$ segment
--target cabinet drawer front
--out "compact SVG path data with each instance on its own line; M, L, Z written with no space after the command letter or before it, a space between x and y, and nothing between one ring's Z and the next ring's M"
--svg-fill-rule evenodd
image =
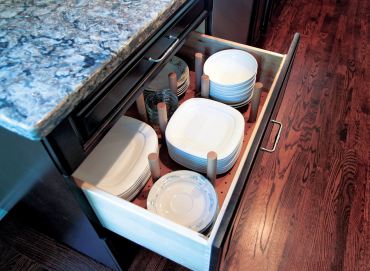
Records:
M86 182L76 181L77 185L82 189L89 202L103 226L116 233L156 252L193 270L200 270L217 269L220 264L220 259L227 254L227 246L226 242L232 236L229 234L236 211L260 144L268 126L272 113L276 108L277 102L283 93L298 41L298 36L294 39L288 55L279 54L197 33L191 33L183 47L179 50L179 55L190 64L194 62L194 53L201 52L207 56L224 49L235 48L247 51L256 57L259 67L257 80L263 82L266 94L266 98L260 111L256 122L253 127L244 151L240 155L240 161L236 164L233 172L231 184L224 199L215 223L207 236L200 234L150 212L132 202L129 202L101 190Z
M201 235L191 230L151 213L145 209L96 188L87 183L81 183L80 186L102 225L104 227L128 239L170 259L193 270L207 270L211 252L211 244Z

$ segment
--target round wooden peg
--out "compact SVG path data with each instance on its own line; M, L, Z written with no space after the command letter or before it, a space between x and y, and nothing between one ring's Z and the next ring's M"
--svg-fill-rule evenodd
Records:
M201 97L205 98L209 98L210 88L210 83L209 76L204 74L201 77Z
M160 172L159 157L157 153L150 153L148 156L148 160L150 168L152 178L153 182L157 181L160 177Z
M207 176L214 187L215 183L217 172L217 153L213 151L209 151L207 155Z
M196 87L196 91L200 91L201 89L201 77L203 74L203 62L204 58L202 53L196 53L195 56L195 63Z
M136 104L139 115L142 120L147 123L148 121L148 119L146 109L144 98L144 97L143 93L139 95L139 96L136 100Z
M169 83L169 87L172 92L176 95L177 95L177 90L178 92L177 85L177 74L174 72L172 72L168 74Z
M165 131L168 121L167 111L167 107L166 103L162 102L161 102L157 104L158 117L160 130L163 136L165 135Z
M255 122L257 117L261 94L263 86L264 85L260 82L256 82L254 87L253 94L251 102L250 112L249 119L248 121L253 123L254 122Z

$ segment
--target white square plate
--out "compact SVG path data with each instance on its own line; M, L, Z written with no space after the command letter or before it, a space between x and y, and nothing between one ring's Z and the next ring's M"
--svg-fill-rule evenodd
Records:
M174 147L181 151L206 160L208 151L216 151L219 160L225 159L237 149L244 131L244 118L240 112L224 104L211 100L200 98L194 98L186 101L176 110L169 122L166 129L166 140Z

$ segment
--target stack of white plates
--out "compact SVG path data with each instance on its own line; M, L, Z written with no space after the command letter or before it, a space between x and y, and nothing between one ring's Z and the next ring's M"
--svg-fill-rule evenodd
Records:
M150 211L184 226L199 232L204 232L211 226L217 217L218 207L218 200L217 195L213 187L207 179L198 173L191 171L181 170L172 172L163 176L154 184L149 193L147 200L147 208Z
M73 174L73 176L83 181L93 184L99 188L127 200L132 200L140 191L144 187L150 176L150 170L147 158L150 153L154 152L158 152L158 139L154 130L147 124L136 119L124 116L120 118L117 122L98 145Z
M208 75L210 79L210 97L216 100L234 107L240 107L246 104L251 100L256 79L258 64L255 58L250 54L244 51L235 49L230 49L221 51L214 54L207 59L204 65L204 73Z
M164 67L159 73L145 88L145 90L150 92L154 91L158 91L169 90L169 83L168 74L172 72L176 73L178 81L177 82L177 95L179 96L185 93L188 88L190 84L190 77L189 68L185 61L184 61L178 57L174 56Z
M207 168L207 153L214 150L217 154L217 174L221 174L230 170L235 163L241 150L244 134L244 119L241 113L235 109L222 103L211 100L200 98L194 98L186 101L177 109L168 123L166 130L166 139L168 151L171 158L178 163L186 167L196 171L205 173Z

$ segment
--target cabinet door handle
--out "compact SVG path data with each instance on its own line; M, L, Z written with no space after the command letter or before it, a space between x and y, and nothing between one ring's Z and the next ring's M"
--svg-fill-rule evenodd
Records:
M275 141L272 149L268 149L263 147L261 147L261 150L264 151L271 153L274 152L279 141L281 134L282 128L283 126L281 122L275 120L271 120L272 123L275 124L279 125L279 129L275 137Z
M175 37L171 35L166 38L171 39L175 40L175 41L166 51L159 59L155 59L151 57L150 57L147 59L151 62L157 63L163 61L172 51L177 45L179 41L179 38Z

